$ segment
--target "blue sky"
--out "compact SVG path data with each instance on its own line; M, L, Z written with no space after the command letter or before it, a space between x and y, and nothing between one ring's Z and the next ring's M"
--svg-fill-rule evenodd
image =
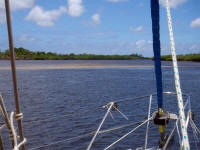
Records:
M150 0L10 0L11 2L14 39L15 47L23 47L35 51L48 51L60 53L81 53L104 54L127 54L138 53L147 56L153 56L152 47L151 18L150 13ZM200 52L200 0L170 0L171 9L175 40L176 44L176 50L178 54L193 53ZM160 0L161 10L160 9L161 42L162 54L170 54L169 38L165 6L165 0ZM5 22L4 4L4 0L0 0L0 49L4 50L8 48L7 35L7 30Z

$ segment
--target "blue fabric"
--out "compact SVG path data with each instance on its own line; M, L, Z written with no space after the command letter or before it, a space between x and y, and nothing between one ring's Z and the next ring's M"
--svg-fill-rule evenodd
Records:
M159 0L151 0L151 10L152 26L153 38L153 42L154 60L155 72L156 78L157 94L157 98L158 108L162 108L163 104L163 96L162 79L161 61L160 50L161 52L160 45L160 34L159 17Z

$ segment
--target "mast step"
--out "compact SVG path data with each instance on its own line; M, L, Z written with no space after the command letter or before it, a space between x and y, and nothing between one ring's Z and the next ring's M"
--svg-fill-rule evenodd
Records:
M153 113L153 121L155 125L163 125L164 126L168 124L170 119L170 115L167 111L163 111L162 109L162 115L161 113L157 111Z

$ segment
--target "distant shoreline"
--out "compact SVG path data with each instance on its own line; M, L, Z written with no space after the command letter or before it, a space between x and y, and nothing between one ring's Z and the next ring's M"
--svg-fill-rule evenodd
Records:
M14 49L16 58L18 60L123 60L140 59L149 59L144 57L143 56L138 54L122 55L105 55L87 54L76 54L72 53L68 54L59 54L50 52L38 51L37 52L28 50L21 47L20 48L16 48ZM4 51L6 52L0 52L0 59L3 60L8 60L10 55L10 51L8 50Z
M68 54L59 54L50 52L36 51L38 52L28 50L21 47L20 48L16 48L14 49L15 51L16 60L129 60L148 59L155 59L152 57L145 57L139 54L121 55L105 55L87 54L72 54L74 53ZM177 60L180 61L187 61L200 62L200 53L196 53L198 54L193 54L177 55ZM0 51L0 60L9 60L10 56L10 54L9 50L7 50L3 52ZM163 55L165 56L161 56L162 61L172 61L172 56L170 55Z
M198 54L189 54L181 55L177 55L177 60L180 61L187 61L200 62L200 53L196 53ZM162 61L172 61L172 56L170 55L163 55L165 56L161 56Z

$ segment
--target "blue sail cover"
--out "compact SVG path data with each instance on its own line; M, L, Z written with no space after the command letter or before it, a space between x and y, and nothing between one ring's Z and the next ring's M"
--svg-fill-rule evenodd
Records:
M157 94L158 108L162 108L163 102L163 96L162 79L161 61L160 50L160 34L159 17L159 0L151 0L151 12L152 24L153 40L153 44L154 60L155 72L156 78Z

